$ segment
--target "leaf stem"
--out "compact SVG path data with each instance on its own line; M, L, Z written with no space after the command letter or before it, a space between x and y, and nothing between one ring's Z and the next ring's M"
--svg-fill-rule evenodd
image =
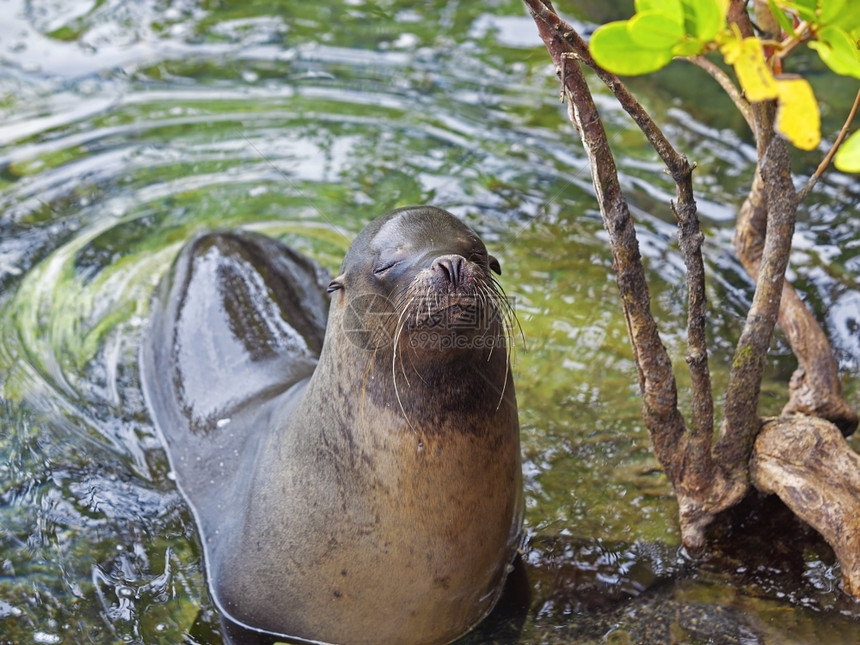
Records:
M710 60L702 56L696 56L683 59L688 61L698 66L714 78L730 98L744 118L753 133L755 133L755 124L749 102L746 100L727 74L718 66Z
M850 126L860 107L860 91L858 91L851 109L833 145L816 170L806 183L797 193L797 203L803 201L809 194L817 182L829 166L834 156L844 140L848 133Z

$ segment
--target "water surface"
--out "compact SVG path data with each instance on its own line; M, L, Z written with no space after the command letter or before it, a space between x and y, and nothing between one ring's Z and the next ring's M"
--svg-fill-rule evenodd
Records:
M0 6L0 280L0 643L220 642L220 626L205 585L194 523L174 485L141 398L137 368L138 341L154 287L185 240L202 229L243 227L281 238L335 271L353 235L374 216L404 204L430 203L450 210L476 228L503 265L503 286L514 299L524 338L515 356L527 499L525 560L533 592L521 643L660 642L658 635L641 631L658 614L690 641L738 637L754 643L860 642L857 606L840 594L832 552L799 524L750 514L729 540L694 562L680 554L675 500L652 454L639 415L638 387L606 243L583 153L558 101L557 78L519 1L406 3L347 0L326 3L183 0L5 0ZM754 151L737 117L711 81L679 62L664 73L632 85L678 147L698 163L696 182L710 279L712 372L720 391L752 287L729 250L733 219L753 170ZM850 402L858 403L860 273L860 189L855 178L830 173L800 214L791 275L825 325L838 353ZM598 97L637 222L663 338L679 367L682 402L688 399L684 371L683 268L667 203L674 191L638 132L601 89ZM779 411L795 361L778 336L763 389L762 413ZM826 86L826 128L834 132L854 89ZM561 4L585 31L598 15ZM818 163L811 154L796 160L799 181ZM782 537L772 545L759 537L769 532Z

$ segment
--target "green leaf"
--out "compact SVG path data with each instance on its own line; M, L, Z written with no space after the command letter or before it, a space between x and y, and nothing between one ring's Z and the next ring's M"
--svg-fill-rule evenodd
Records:
M661 50L671 50L685 35L683 25L662 14L648 11L638 13L627 22L627 30L632 40L641 48Z
M860 78L860 52L857 45L845 31L837 27L830 27L822 28L818 34L818 41L809 41L809 47L817 51L821 59L830 69L838 74Z
M706 47L702 41L688 37L685 38L685 39L677 43L672 49L673 56L680 57L692 57L703 53Z
M838 150L834 158L834 164L836 168L844 172L855 173L860 172L860 130L857 130L845 140Z
M789 35L797 37L793 22L786 14L783 10L779 8L773 0L767 0L769 9L774 16L783 32Z
M818 0L796 0L791 3L786 3L787 6L793 6L797 11L800 18L810 23L817 22L817 17Z
M648 12L659 13L671 19L683 27L684 23L684 9L682 4L682 0L635 0L634 5L637 13L644 13Z
M820 3L820 9L818 21L820 25L828 25L835 19L839 17L842 13L846 4L846 0L822 0Z
M706 42L711 41L720 30L724 28L728 4L722 0L682 0L684 8L687 33L697 37Z
M618 21L605 24L596 30L590 40L589 46L592 56L598 64L611 72L622 75L639 75L657 71L669 63L673 57L671 49L650 49L641 47L633 41L628 30L628 21Z
M839 15L834 16L829 26L836 26L841 28L850 33L856 30L860 30L860 2L852 1L845 6Z

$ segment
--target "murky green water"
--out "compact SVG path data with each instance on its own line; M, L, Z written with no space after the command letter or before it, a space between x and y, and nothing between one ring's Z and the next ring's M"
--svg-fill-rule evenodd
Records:
M677 555L676 507L638 416L638 389L605 241L583 154L558 102L554 72L519 1L414 3L353 0L320 3L195 0L5 0L0 6L0 529L0 643L221 642L217 616L207 595L193 521L176 490L142 402L137 372L138 340L152 290L184 240L200 229L243 226L279 237L335 269L352 237L370 218L400 204L431 203L451 210L474 226L502 262L504 288L514 297L525 339L515 358L527 487L527 566L533 593L520 642L661 642L658 632L644 630L661 616L684 642L853 643L860 641L860 611L838 591L839 573L828 550L794 522L773 528L774 548L759 537L772 530L750 515L731 541L695 563ZM752 171L753 152L728 104L697 71L678 63L663 75L632 84L678 146L699 163L696 180L711 279L714 381L722 384L751 288L728 249L734 215ZM860 186L855 178L830 174L799 221L792 273L825 324L839 353L849 399L858 404L860 284ZM636 216L665 343L683 366L683 269L667 204L673 190L641 137L608 99L601 103ZM762 401L763 412L778 412L794 362L777 338ZM856 88L826 85L831 132ZM812 155L797 160L801 178L817 163ZM560 6L584 21L588 16L569 4Z

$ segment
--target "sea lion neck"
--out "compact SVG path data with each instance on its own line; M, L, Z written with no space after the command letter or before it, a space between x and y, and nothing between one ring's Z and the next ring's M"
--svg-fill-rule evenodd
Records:
M389 353L384 358L377 352L368 360L375 365L369 371L374 377L364 382L364 397L377 408L393 410L402 417L411 430L429 435L449 432L482 434L491 426L487 421L497 413L500 406L511 405L513 390L505 348L498 348L491 353L476 351L460 354L446 360L411 362L408 356L400 360Z
M482 435L494 426L490 421L502 408L504 415L516 405L506 346L465 351L430 352L425 349L418 353L395 355L391 344L370 348L348 342L344 335L329 330L328 339L337 338L337 343L327 343L323 346L318 370L311 379L309 390L316 390L318 374L325 374L325 398L312 394L310 398L323 407L319 413L334 420L334 426L340 427L345 422L344 411L360 409L370 418L379 415L391 415L402 420L401 430L427 435L443 435L450 432ZM338 324L330 318L329 325Z

